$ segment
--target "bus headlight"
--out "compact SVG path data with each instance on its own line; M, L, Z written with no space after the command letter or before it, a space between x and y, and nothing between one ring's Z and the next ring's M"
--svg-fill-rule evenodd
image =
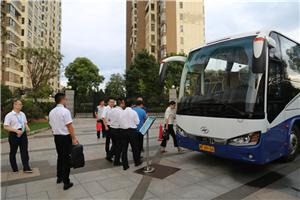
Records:
M188 137L187 133L177 125L176 127L177 133L183 137Z
M258 144L260 137L261 132L255 132L248 134L234 138L228 140L228 144L234 146L252 146Z

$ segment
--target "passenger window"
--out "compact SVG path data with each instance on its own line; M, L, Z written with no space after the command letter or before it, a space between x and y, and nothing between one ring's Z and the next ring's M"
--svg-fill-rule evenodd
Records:
M290 81L300 82L300 55L299 46L294 42L284 37L279 35L281 46L282 53L282 57L284 72L284 79Z
M270 60L269 71L269 79L268 96L269 100L277 100L278 98L282 98L282 88L281 65L279 62L271 61Z

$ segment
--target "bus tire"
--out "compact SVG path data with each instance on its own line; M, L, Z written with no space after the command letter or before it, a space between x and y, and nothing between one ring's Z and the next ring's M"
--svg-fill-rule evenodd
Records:
M289 162L293 161L296 157L299 151L300 145L299 146L300 138L299 131L296 125L293 125L290 136L289 147L289 151L287 155L283 156L283 161L285 162Z

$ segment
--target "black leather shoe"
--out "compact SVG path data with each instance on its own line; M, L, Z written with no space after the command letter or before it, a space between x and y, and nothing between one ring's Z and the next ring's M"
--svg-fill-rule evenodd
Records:
M105 159L110 162L114 162L113 161L110 157L106 157Z
M62 182L64 180L61 178L57 178L57 182L56 183L58 184Z
M66 190L67 190L73 186L73 184L74 183L70 182L66 184L65 183L63 189Z
M127 167L123 167L123 170L127 170L129 167L128 165Z
M143 162L141 159L138 164L135 164L135 166L138 166L142 164Z
M122 162L118 162L120 163L114 163L114 166L119 166L123 165Z

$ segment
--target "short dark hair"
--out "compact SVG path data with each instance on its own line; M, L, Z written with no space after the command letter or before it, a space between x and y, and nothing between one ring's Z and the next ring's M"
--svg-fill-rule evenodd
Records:
M105 100L101 99L100 98L100 103Z
M121 105L123 103L123 99L122 98L118 98L117 101L117 106Z
M12 103L12 107L13 107L15 103L16 105L17 101L20 101L16 99L17 100L13 100Z
M137 101L136 102L136 106L138 106L143 105L143 101L139 100Z
M110 97L109 96L108 101L112 99L113 101L114 99L114 97Z
M126 101L125 106L127 107L131 107L133 105L134 101L129 99L129 100Z
M171 101L170 100L169 105L173 105L177 103L175 101Z
M63 93L57 93L55 96L55 101L57 104L61 103L62 99L66 98L65 97L65 94Z

